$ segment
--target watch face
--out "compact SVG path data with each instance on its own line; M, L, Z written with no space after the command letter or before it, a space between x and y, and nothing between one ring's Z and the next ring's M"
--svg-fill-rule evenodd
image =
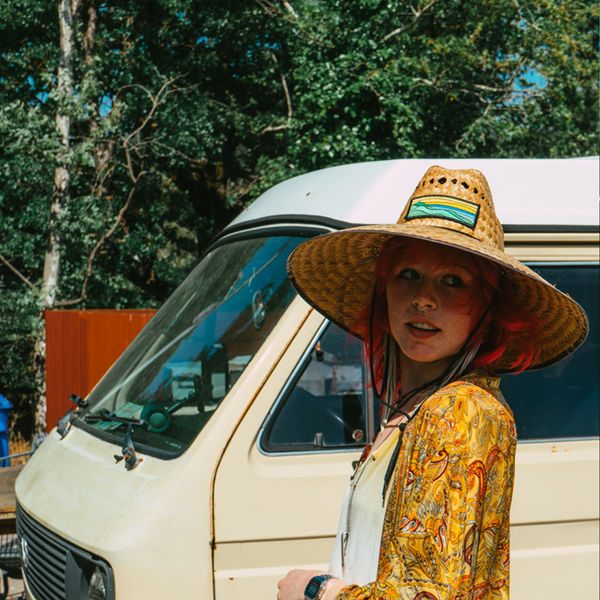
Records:
M304 598L308 600L314 600L315 597L320 596L319 592L323 583L328 580L333 578L333 576L326 574L318 575L312 578L309 582L305 589L304 594Z
M320 589L321 581L316 581L313 577L309 583L306 588L305 591L305 596L312 599L318 591Z

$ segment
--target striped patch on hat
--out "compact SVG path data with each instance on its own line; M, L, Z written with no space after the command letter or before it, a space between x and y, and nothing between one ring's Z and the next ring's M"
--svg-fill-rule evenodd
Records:
M480 207L479 205L468 201L446 196L425 196L412 199L409 209L405 218L407 220L426 218L438 218L456 222L469 228L474 229L476 224Z

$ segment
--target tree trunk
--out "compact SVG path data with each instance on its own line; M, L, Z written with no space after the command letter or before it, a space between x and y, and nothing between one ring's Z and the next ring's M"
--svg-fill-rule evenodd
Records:
M35 411L35 434L44 434L46 430L46 405L45 360L46 351L44 311L53 307L59 278L60 256L60 243L59 224L62 208L68 199L70 178L68 159L68 153L70 142L70 116L65 109L72 100L73 86L73 42L74 38L73 21L73 13L76 6L71 5L71 0L59 0L58 6L60 29L60 55L57 79L57 84L60 95L59 106L56 117L56 126L61 138L63 148L55 171L54 182L54 193L51 206L41 294L41 304L35 348L34 366L37 384L37 397Z
M96 139L95 134L98 128L99 108L95 101L90 101L90 137L94 142L94 147L93 151L94 155L96 180L91 194L100 197L106 196L107 192L104 171L111 160L115 146L115 141L113 137L107 140L100 140ZM97 26L98 16L98 12L95 0L90 0L87 10L87 25L85 29L84 42L84 50L85 62L90 68L94 60L94 54L95 34Z

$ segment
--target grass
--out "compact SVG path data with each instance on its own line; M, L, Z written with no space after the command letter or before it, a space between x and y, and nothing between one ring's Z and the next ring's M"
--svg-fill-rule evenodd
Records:
M9 456L25 453L31 451L31 442L24 439L20 432L14 433L10 431L9 442ZM10 466L15 466L21 464L25 464L28 460L30 456L21 456L10 459Z

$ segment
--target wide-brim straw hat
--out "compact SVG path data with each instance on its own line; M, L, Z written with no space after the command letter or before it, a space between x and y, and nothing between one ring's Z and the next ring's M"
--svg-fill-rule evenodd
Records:
M419 182L396 224L357 227L312 238L299 245L288 258L288 274L292 284L302 298L333 322L347 331L351 329L360 313L372 299L374 280L374 268L382 246L396 235L442 244L484 257L498 264L512 283L516 297L522 308L539 318L542 324L539 337L540 354L527 370L541 369L553 365L572 353L586 338L589 326L585 311L577 302L558 290L533 271L504 252L504 232L495 212L491 191L485 176L478 170L451 170L433 165ZM510 346L491 366L498 373L509 373L521 349Z

